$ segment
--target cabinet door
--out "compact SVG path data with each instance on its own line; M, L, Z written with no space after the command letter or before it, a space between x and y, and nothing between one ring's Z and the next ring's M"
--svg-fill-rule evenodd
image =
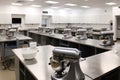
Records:
M0 14L0 24L11 24L12 23L11 14Z
M25 17L25 24L40 24L41 22L41 15L37 14L26 14Z

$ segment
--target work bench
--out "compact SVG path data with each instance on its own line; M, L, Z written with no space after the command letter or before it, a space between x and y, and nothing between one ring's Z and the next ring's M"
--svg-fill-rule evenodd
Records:
M1 53L0 51L1 55L1 59L3 63L4 68L6 68L7 67L5 63L5 59L9 56L13 56L13 53L11 49L18 48L22 47L23 44L28 44L29 41L33 39L29 37L23 35L17 34L16 37L10 38L9 38L5 35L1 35L0 38L0 45Z
M35 41L40 45L51 45L55 46L68 47L76 48L80 50L81 51L82 51L81 55L83 58L98 54L106 51L110 51L109 50L117 48L119 45L119 43L115 43L115 45L111 46L106 46L108 47L104 46L102 46L99 44L103 42L101 40L89 39L89 38L86 40L76 40L76 37L68 38L69 39L64 39L62 34L57 34L51 35L46 33L46 35L44 32L44 34L37 31L30 31L29 34L30 37L34 39L32 40Z
M22 49L15 49L13 50L16 56L16 63L20 63L18 64L16 64L16 68L17 80L51 80L51 75L53 72L53 71L50 65L48 65L49 61L50 61L49 59L52 55L52 50L57 46L66 47L70 47L79 49L81 52L81 56L86 59L85 60L80 62L80 65L82 70L85 75L85 80L114 80L112 79L116 80L120 80L120 52L119 47L120 49L120 45L119 43L115 43L115 45L111 46L102 46L100 45L101 41L99 40L90 39L84 40L75 40L75 37L74 37L67 39L63 39L63 35L59 34L49 35L51 34L44 34L40 33L37 31L30 31L29 34L29 36L33 38L33 41L37 41L41 46L38 46L39 51L36 57L36 58L31 61L27 60L29 61L24 60L24 59L22 56ZM32 76L32 78L27 76L26 75ZM49 45L49 46L47 46L45 45ZM52 46L50 46L50 45L54 45ZM22 68L22 72L21 70Z
M52 75L54 71L50 65L49 66L50 58L52 55L52 50L55 48L52 46L48 45L46 46L39 46L36 48L40 51L37 54L37 55L34 59L30 60L25 60L22 55L23 50L26 50L22 48L23 49L14 49L13 51L16 57L16 77L17 79L15 80L51 80L51 75ZM113 50L115 49L108 51L97 55L86 58L86 60L80 62L80 65L82 70L85 75L85 80L120 80L120 69L119 71L120 67L120 59L118 55L116 54L120 54L120 52L117 52L117 50Z

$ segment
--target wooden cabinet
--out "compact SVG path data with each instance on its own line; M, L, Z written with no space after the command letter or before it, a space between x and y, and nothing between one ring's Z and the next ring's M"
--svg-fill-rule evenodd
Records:
M28 69L24 67L24 66L20 61L19 63L19 75L20 79L18 80L37 80L28 70Z
M100 48L99 48L92 46L87 45L79 43L77 43L69 41L62 39L56 38L49 36L38 34L37 34L33 32L34 33L30 32L29 31L29 36L33 38L33 41L36 41L38 44L43 45L49 45L58 46L65 47L76 48L80 50L81 52L81 57L85 58L91 56L102 53L103 52L109 51L108 50Z
M50 37L46 37L46 45L60 46L59 45L59 39L52 38Z
M33 33L29 33L29 37L33 38L32 39L32 41L37 41L38 39L37 35Z

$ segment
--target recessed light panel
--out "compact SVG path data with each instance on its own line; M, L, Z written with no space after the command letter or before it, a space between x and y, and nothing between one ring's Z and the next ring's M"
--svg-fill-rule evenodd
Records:
M33 7L43 7L40 5L30 5Z
M52 4L56 4L60 2L52 1L45 1L45 3Z
M74 4L68 3L64 5L71 6L77 6L77 4Z
M35 1L33 0L24 0L27 1Z
M118 3L110 2L108 3L104 3L107 5L116 5Z
M72 8L63 8L66 10L70 10Z
M18 3L12 3L12 5L17 6L22 6L24 4Z
M52 7L50 8L58 9L60 7Z
M88 6L82 6L80 7L87 8L91 8Z

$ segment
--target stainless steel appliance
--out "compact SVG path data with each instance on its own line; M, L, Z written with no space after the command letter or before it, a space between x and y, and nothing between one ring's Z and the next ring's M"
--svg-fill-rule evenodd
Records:
M105 46L110 46L114 45L113 36L114 35L113 31L101 31L101 35L102 35L104 39L100 45Z
M50 59L50 64L55 71L53 75L51 77L52 80L84 80L85 78L85 77L80 67L79 61L80 57L80 51L74 48L57 47L53 50L53 55Z

